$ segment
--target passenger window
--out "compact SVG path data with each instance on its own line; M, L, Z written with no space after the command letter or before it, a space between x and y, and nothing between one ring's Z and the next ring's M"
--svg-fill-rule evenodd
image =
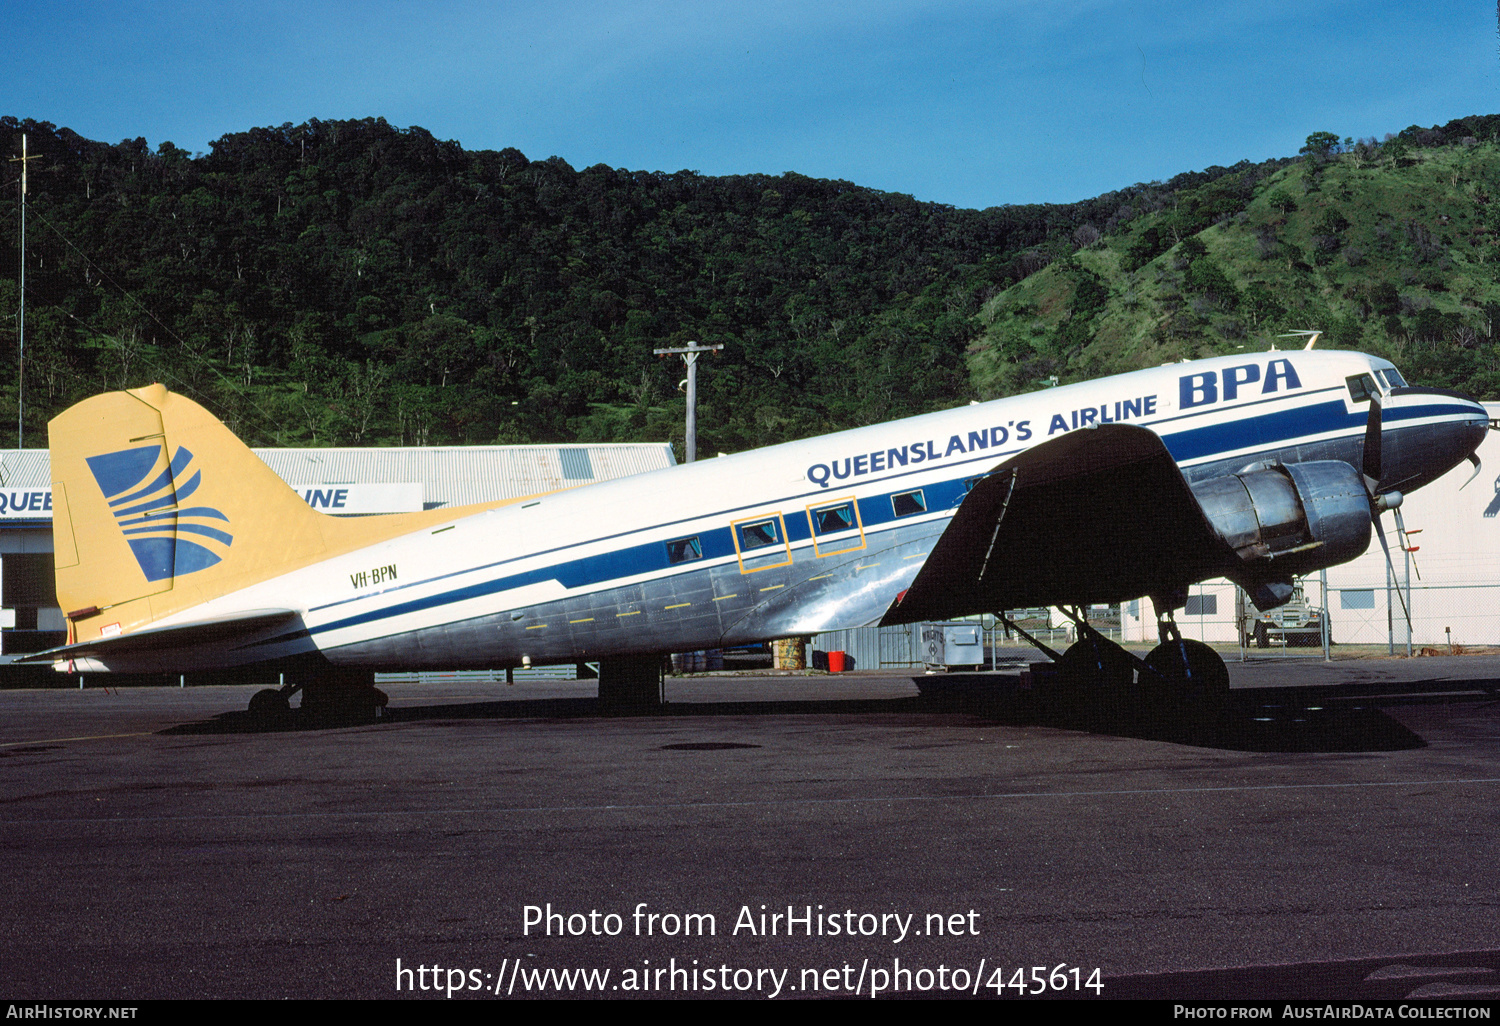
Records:
M751 550L780 543L780 539L776 520L768 520L740 525L738 529L740 537L740 548L743 553Z
M1379 389L1374 380L1369 374L1363 374L1348 377L1346 381L1352 398L1355 403L1368 402L1373 394L1378 394Z
M820 535L851 529L856 525L852 503L844 503L836 506L813 510L812 517L816 533Z
M892 503L894 515L898 518L926 512L926 506L923 491L919 489L914 491L896 494L892 496Z
M819 558L859 550L865 547L863 528L855 500L849 497L831 505L806 507L813 532L814 554Z
M782 516L778 513L768 517L731 522L731 528L739 559L741 573L754 573L791 564L793 559Z
M702 555L701 543L698 536L673 540L666 543L669 563L674 564L700 559Z

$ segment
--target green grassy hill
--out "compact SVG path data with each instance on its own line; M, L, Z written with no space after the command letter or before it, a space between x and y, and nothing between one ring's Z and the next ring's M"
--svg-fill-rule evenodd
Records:
M986 398L1034 388L1054 374L1064 382L1182 359L1302 344L1277 335L1297 329L1323 329L1322 347L1355 348L1390 357L1415 382L1461 388L1487 398L1500 397L1500 350L1492 343L1500 312L1500 217L1492 204L1500 194L1500 144L1447 131L1448 143L1432 139L1430 130L1411 129L1383 144L1312 145L1302 159L1283 167L1245 165L1154 210L1150 194L1116 212L1114 230L1015 284L986 303L979 316L984 329L967 354L973 385Z

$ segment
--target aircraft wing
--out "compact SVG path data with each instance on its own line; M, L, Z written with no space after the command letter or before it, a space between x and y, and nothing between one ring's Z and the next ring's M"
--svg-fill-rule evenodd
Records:
M974 485L910 586L888 610L881 624L897 624L1042 605L1119 602L1145 595L1165 593L1227 569L1227 548L1211 528L1191 490L1159 436L1143 428L1114 424L1074 432L1037 446L1001 464Z
M55 662L72 659L95 658L102 659L146 651L195 647L205 645L225 645L254 639L269 628L280 626L299 618L301 612L285 609L265 609L225 615L174 625L148 628L59 647L22 657L15 662Z

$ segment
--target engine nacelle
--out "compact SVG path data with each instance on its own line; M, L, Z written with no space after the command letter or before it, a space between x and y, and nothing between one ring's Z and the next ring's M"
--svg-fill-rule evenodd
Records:
M1290 578L1352 560L1365 552L1370 542L1371 510L1364 482L1357 468L1341 461L1315 461L1267 467L1209 480L1190 486L1212 526L1239 558L1241 564L1226 573L1249 590L1258 606L1274 605L1284 589L1288 596Z

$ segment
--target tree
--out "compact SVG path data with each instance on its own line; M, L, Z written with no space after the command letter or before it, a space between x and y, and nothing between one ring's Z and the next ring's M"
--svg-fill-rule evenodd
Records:
M1336 134L1324 131L1313 133L1307 137L1305 145L1300 149L1298 153L1321 159L1326 159L1334 154L1340 145L1340 139Z
M1285 214L1297 209L1297 203L1294 197L1284 188L1277 188L1267 198L1268 203L1274 208Z
M1250 284L1246 289L1243 297L1242 312L1249 316L1254 326L1259 327L1263 321L1280 316L1285 310L1283 306L1277 302L1275 296L1265 283L1256 281Z

